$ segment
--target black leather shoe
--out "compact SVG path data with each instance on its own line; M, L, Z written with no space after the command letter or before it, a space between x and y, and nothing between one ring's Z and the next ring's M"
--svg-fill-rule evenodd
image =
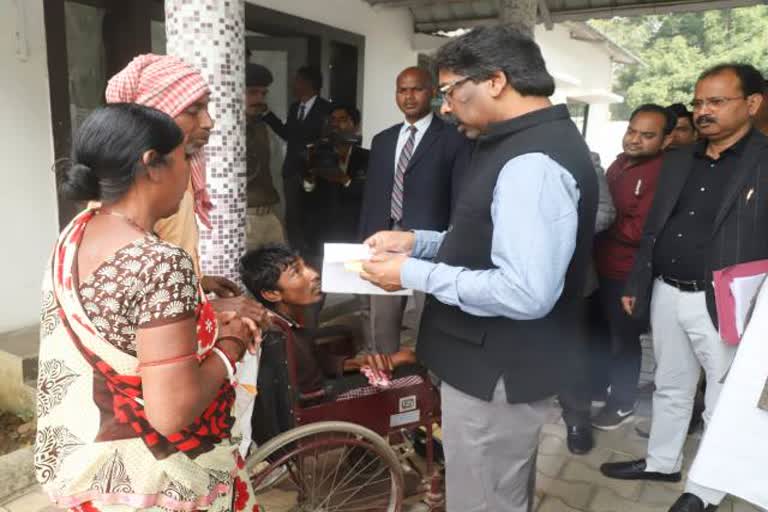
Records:
M655 481L678 482L681 480L681 472L671 473L663 473L646 471L646 461L643 459L633 461L601 464L600 470L603 475L609 478L628 480L646 480Z
M566 425L567 435L567 446L570 452L576 455L582 455L591 451L594 444L591 426L587 425Z
M715 505L710 505L705 507L704 502L697 496L690 493L684 493L676 501L669 510L669 512L712 512L716 511L718 507Z

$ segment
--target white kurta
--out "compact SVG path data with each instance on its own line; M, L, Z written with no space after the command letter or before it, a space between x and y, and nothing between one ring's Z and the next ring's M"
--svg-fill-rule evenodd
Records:
M712 418L705 434L690 472L689 479L698 484L737 496L767 510L768 508L768 419L768 411L759 409L757 405L768 375L768 287L763 287L758 297L754 313L741 342Z

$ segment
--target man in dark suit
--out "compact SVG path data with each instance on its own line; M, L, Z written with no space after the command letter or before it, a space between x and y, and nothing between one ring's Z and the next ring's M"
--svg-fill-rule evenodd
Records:
M467 139L432 113L431 102L434 92L431 75L426 71L415 66L401 71L396 80L396 103L405 116L405 121L380 132L372 141L368 174L360 220L359 234L361 241L381 230L405 230L418 229L443 231L448 225L452 202L456 194L461 173L468 163L471 147ZM370 311L363 310L364 330L369 348L386 353L396 352L399 348L402 319L406 301L404 297L370 296ZM418 310L423 304L423 294L415 297Z
M766 194L768 183L768 139L753 128L751 118L760 109L764 79L753 66L729 63L705 71L698 80L693 101L694 121L702 139L699 143L671 151L665 156L654 202L647 219L632 273L628 279L622 303L626 313L636 317L650 311L657 365L651 429L646 459L604 464L600 470L610 478L673 481L681 480L682 451L692 411L696 389L702 366L707 378L705 422L710 418L735 352L735 347L724 343L719 335L712 280L714 271L731 265L768 258L768 198ZM723 493L698 485L689 479L684 493L670 510L676 512L701 512L715 509L723 497Z
M321 143L310 147L309 176L305 180L309 208L315 213L309 221L311 244L318 255L322 253L322 242L343 242L350 243L356 241L363 193L365 187L369 156L369 151L359 146L360 140L359 129L361 117L359 110L352 105L336 105L332 107L329 119L330 135L322 139Z
M305 193L303 186L303 180L306 169L307 145L317 142L321 137L332 105L318 95L322 87L322 73L314 67L305 66L298 70L294 83L294 95L297 101L290 106L287 120L284 124L273 112L267 112L262 118L287 144L286 154L283 166L283 172L286 226L288 240L293 247L302 251L307 251L302 225L310 212L306 212L304 207Z

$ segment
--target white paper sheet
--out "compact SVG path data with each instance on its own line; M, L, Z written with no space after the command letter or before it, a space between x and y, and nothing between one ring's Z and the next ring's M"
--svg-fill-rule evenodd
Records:
M349 269L345 265L346 263L364 261L370 259L370 253L368 247L363 244L326 243L324 247L324 256L322 272L322 292L327 293L337 293L371 295L412 295L412 290L403 290L395 292L387 292L376 286L360 278L359 273Z
M740 337L743 335L747 321L747 317L760 286L766 278L766 274L758 274L753 276L739 277L734 278L730 285L730 289L731 293L734 298L734 313L737 331Z
M260 356L260 351L255 355L251 354L247 352L243 359L237 364L235 390L236 395L235 402L235 417L236 423L234 429L242 435L242 440L239 447L239 451L242 457L246 459L252 439L252 427L251 422L257 390L257 384Z

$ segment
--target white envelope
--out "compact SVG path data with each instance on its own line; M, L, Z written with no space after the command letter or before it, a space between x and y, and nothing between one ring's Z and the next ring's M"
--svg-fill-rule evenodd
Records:
M362 279L356 271L347 268L346 264L370 259L369 247L364 244L326 243L324 246L324 256L322 272L322 292L327 293L336 293L370 295L386 295L411 296L413 291L408 289L395 292L388 292Z

